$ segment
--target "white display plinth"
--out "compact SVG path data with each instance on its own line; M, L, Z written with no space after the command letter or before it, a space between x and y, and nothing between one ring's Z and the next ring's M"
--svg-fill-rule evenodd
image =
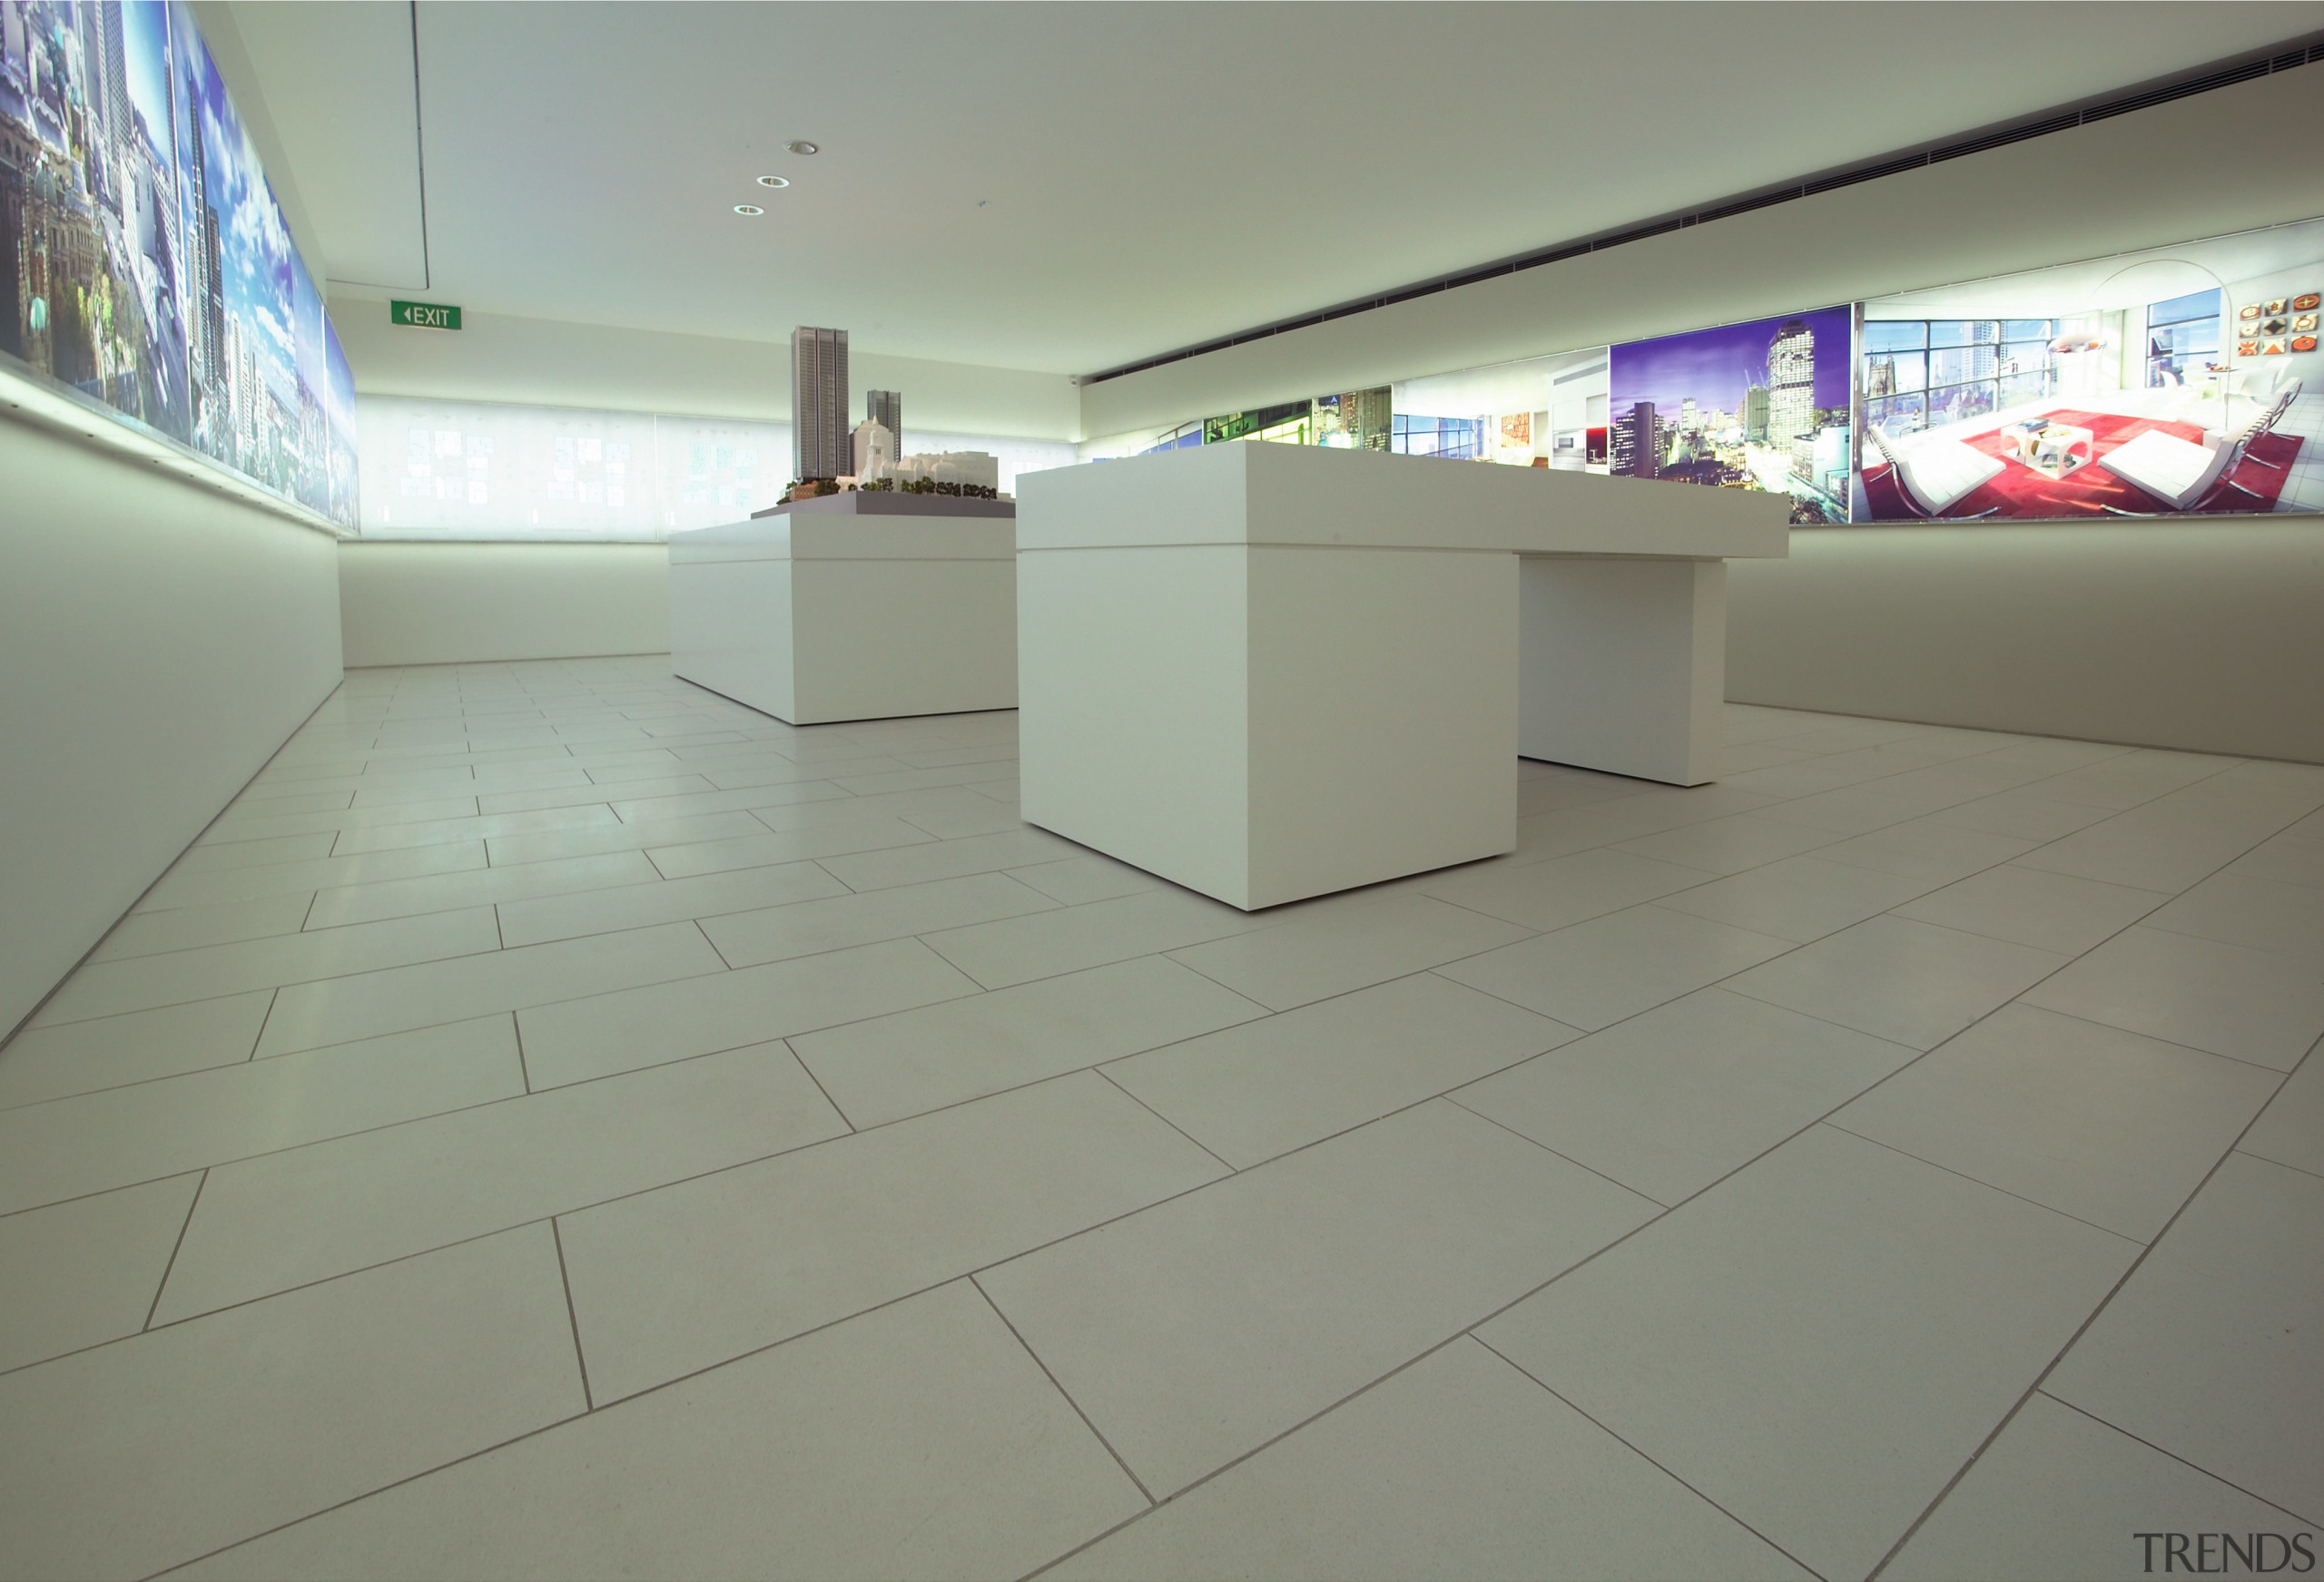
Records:
M1715 772L1723 665L1724 558L1783 556L1789 505L1785 496L1310 447L1246 442L1029 475L1019 481L1019 570L1021 804L1026 820L1247 910L1503 852L1515 846L1516 758L1522 754L1693 784Z
M850 495L806 502L751 520L670 536L671 638L675 674L787 722L800 724L1011 708L1017 705L1015 525L1008 504L913 496Z

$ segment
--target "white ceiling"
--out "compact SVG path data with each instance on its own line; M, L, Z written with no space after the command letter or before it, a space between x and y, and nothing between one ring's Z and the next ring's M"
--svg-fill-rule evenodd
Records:
M1082 373L2000 121L2324 29L2324 2L2093 3L1330 4L599 4L424 1L417 9L427 223L422 263L409 10L402 0L239 0L231 8L333 280L427 293L475 310L776 341L800 322L842 326L866 351L1062 373ZM823 145L812 159L783 152L797 137ZM753 184L762 172L793 179L781 192Z

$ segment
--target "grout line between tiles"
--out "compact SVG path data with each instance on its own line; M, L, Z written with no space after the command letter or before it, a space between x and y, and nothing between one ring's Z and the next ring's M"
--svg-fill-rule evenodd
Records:
M557 1216L552 1214L548 1220L559 1267L561 1284L568 1313L568 1319L580 1380L584 1390L585 1411L595 1411L594 1397L578 1330L577 1313L571 1288L569 1272L562 1246L560 1223Z
M1658 1212L1656 1217L1669 1211L1674 1205L1652 1197L1637 1187L1625 1183L1510 1125L1463 1103L1454 1096L1471 1084L1463 1084L1434 1096L1550 1154L1565 1162L1615 1186L1625 1193L1653 1204ZM1554 1052L1547 1049L1501 1069L1507 1071ZM1502 1073L1493 1071L1473 1080L1480 1082Z
M1127 1098L1216 1161L1232 1175L1239 1173L1236 1167L1206 1145L1190 1133L1117 1081L1105 1068L1104 1063L1086 1067Z
M1571 1410L1711 1507L1821 1582L1825 1574L1817 1571L1797 1555L1670 1468L1482 1338L1471 1330L1468 1337Z
M1157 1503L1153 1493L1049 1368L972 1272L965 1278L1044 1375L1061 1399L1065 1400L1147 1502L1150 1509Z
M2035 1392L2055 1404L2085 1418L2216 1482L2221 1483L2254 1500L2276 1509L2312 1528L2324 1527L2324 1522L2293 1510L2225 1477L2181 1456L2045 1389L2037 1389Z
M185 1216L162 1272L139 1333L150 1331L153 1326L153 1319L188 1231L210 1172L208 1167L204 1167L190 1199Z
M865 1129L858 1126L831 1095L820 1076L792 1043L789 1036L778 1040L818 1089L826 1102L847 1127L850 1134L856 1134Z
M1966 1459L1867 1574L1866 1582L1875 1582L2005 1430L2034 1393L2049 1394L2043 1386L2068 1355L2102 1315L2227 1162L2240 1147L2242 1141L2268 1107L2264 1105L2252 1115L2171 1214L2152 1241L2141 1248L2120 1276ZM2298 1066L2283 1078L2287 1084L2298 1070ZM2312 1047L2300 1065L2313 1055Z
M1844 1125L1827 1118L1820 1124L1835 1131L1989 1189L2085 1225L2103 1233L2142 1247L2151 1244L2141 1239L1990 1181Z

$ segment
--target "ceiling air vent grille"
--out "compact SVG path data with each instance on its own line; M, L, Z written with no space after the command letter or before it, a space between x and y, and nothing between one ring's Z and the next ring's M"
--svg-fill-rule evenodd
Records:
M1124 365L1080 379L1087 386L1274 336L1786 202L1894 175L2322 61L2324 42L2316 42L2202 72L2111 100L2034 117L1947 143L1878 160L1611 234L1580 240L1427 280Z

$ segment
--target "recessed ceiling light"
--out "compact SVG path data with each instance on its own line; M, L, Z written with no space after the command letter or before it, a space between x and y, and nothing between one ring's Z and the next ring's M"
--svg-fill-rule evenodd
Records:
M787 178L777 175L767 174L756 178L757 183L765 187L777 189L785 188L791 184Z
M745 216L761 216L764 211L760 206L750 204L739 204L734 206L734 211L736 214Z
M811 141L796 140L786 144L787 150L794 154L805 156L819 152L818 145Z

